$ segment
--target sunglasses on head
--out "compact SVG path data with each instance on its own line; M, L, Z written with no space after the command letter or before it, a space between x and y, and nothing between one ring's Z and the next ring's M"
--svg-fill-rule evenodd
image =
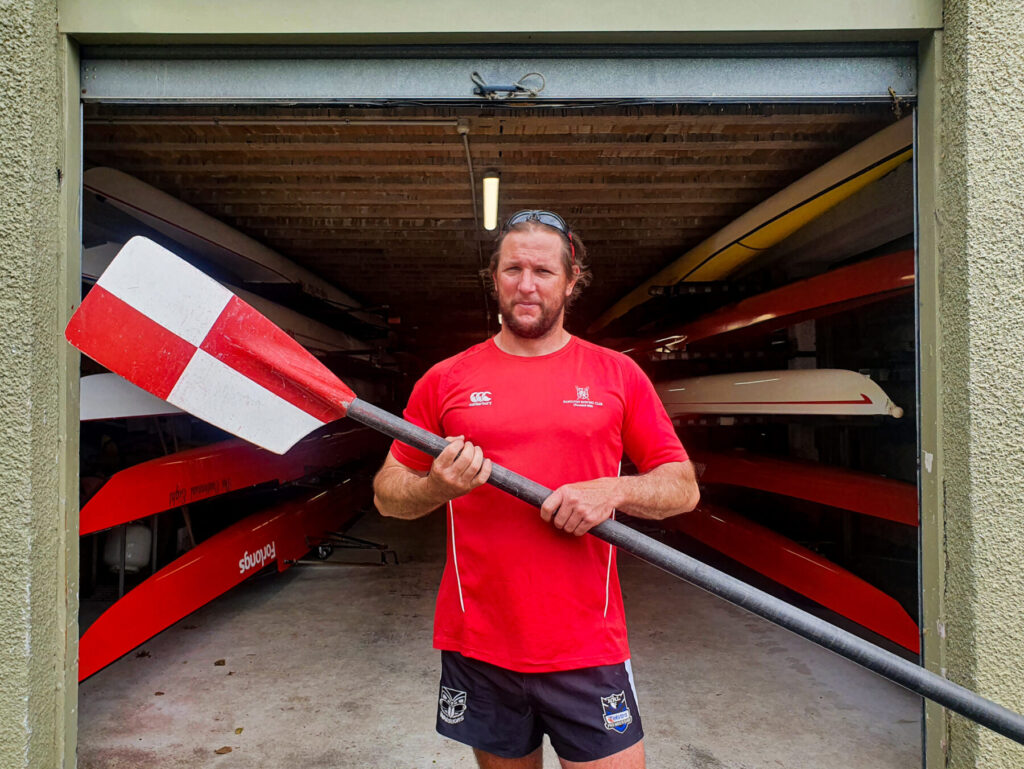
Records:
M571 231L562 217L552 212L541 210L522 210L512 215L507 221L504 228L506 232L517 224L529 221L536 221L557 230L567 238L570 244L572 265L575 266L575 247Z

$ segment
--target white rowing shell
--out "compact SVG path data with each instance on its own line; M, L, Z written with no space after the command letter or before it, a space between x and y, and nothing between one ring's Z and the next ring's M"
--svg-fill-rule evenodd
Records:
M337 287L254 239L242 233L223 222L132 176L109 167L97 167L86 171L83 177L83 185L86 190L102 197L110 204L155 230L173 239L194 253L223 266L244 282L291 284L299 286L304 293L335 305L358 310L359 303ZM354 316L367 323L384 325L380 317L355 311Z
M898 418L904 413L870 377L854 371L838 369L755 371L679 379L657 383L656 389L670 415L699 414L797 414L858 416L869 415L887 415Z
M222 284L269 319L315 355L324 355L329 353L366 348L366 343L291 309L231 285ZM108 242L101 245L84 249L82 255L82 276L85 281L95 283L124 245L116 242Z
M104 373L85 376L81 378L80 396L80 420L87 421L178 414L184 413L180 409L142 389L113 373Z

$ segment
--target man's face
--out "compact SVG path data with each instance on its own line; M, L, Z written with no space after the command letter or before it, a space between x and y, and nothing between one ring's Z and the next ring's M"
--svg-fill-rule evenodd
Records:
M562 237L558 233L544 229L510 233L502 242L497 268L494 279L503 325L517 336L529 339L541 338L555 328L561 328L565 302L572 292L575 281L567 279L561 256L563 245Z

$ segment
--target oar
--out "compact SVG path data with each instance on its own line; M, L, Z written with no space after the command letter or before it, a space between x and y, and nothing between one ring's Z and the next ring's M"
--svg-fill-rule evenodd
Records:
M445 440L357 398L352 391L295 341L223 287L165 249L144 238L133 238L119 253L71 319L65 333L68 340L88 356L137 385L204 420L279 454L316 427L345 415L436 457L447 444ZM611 519L591 529L590 533L663 570L843 656L904 687L1024 745L1024 717L916 665L744 583ZM488 483L539 508L552 491L496 464Z

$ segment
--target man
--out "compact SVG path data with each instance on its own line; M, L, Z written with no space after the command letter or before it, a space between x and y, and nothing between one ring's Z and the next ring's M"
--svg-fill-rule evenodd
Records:
M699 497L692 467L649 380L630 358L571 336L563 326L566 308L589 277L584 246L558 215L541 211L521 211L508 220L489 267L503 322L498 335L432 367L415 386L404 416L410 421L447 437L450 444L435 460L397 441L374 481L376 505L382 514L411 520L448 505L448 556L437 601L434 643L442 652L438 732L472 746L481 769L535 769L541 766L541 739L546 732L564 767L644 767L643 735L634 692L614 548L597 538L581 536L618 510L653 520L693 509ZM486 484L493 461L555 490L538 510ZM624 450L638 468L639 476L617 477Z

